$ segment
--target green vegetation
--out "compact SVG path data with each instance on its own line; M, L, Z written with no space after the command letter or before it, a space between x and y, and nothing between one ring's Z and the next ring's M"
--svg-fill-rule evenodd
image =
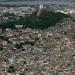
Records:
M26 75L26 73L27 72L23 71L18 75Z
M21 44L17 44L14 46L18 49L22 48L22 45Z
M25 28L29 27L30 28L41 29L45 29L51 26L53 26L57 23L64 18L68 18L70 16L59 12L56 13L52 11L43 10L41 14L39 15L41 16L37 16L36 13L36 12L29 16L23 17L25 18L21 18L18 20L10 21L2 23L0 25L1 28L15 28L15 25L23 25L24 27L22 28L26 27Z
M15 72L15 70L14 66L9 66L8 71L10 73Z
M16 16L14 15L16 14L7 12L2 15L4 16Z
M35 44L35 42L33 41L27 41L26 40L25 45L29 45L34 46Z
M4 50L2 49L4 48L0 47L0 51Z

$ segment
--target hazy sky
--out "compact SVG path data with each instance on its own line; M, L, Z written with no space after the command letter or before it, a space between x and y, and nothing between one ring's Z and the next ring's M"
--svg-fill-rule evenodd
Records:
M0 1L16 1L16 0L0 0ZM74 1L74 0L64 0L64 1ZM62 1L62 0L53 0L53 1ZM17 1L21 1L21 0L17 0ZM38 1L38 0L35 1ZM28 1L26 0L26 1ZM40 1L40 0L39 0ZM44 0L45 1L45 0ZM50 0L49 0L50 1Z
M0 0L0 1L16 1L16 0ZM62 0L53 0L53 1L62 1ZM64 1L72 1L72 0L64 0ZM17 1L21 1L21 0L17 0ZM38 0L35 1L38 1ZM26 1L28 1L26 0ZM40 1L40 0L39 0ZM45 0L44 0L45 1ZM50 1L50 0L49 0Z
M42 3L45 4L62 4L75 5L75 0L0 0L0 3L5 4L28 4L33 5L34 3L34 5ZM18 1L20 2L15 2ZM2 3L2 1L3 1L3 2ZM5 1L5 2L4 3L4 1ZM11 1L12 1L12 2L11 3ZM23 2L22 3L22 1L23 1ZM27 2L28 1L30 2Z
M75 0L0 0L1 1L55 1L59 2L63 1L70 2L75 2Z

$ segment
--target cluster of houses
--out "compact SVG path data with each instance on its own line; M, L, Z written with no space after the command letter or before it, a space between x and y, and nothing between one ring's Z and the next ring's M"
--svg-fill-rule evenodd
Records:
M60 12L66 14L75 14L75 9L66 9L64 10L58 10L55 12Z
M69 63L73 63L75 59L75 57L73 56L75 47L75 38L73 30L68 28L68 27L68 25L62 23L58 26L56 25L55 27L51 27L47 29L43 30L31 29L32 28L20 29L12 29L8 28L4 30L0 29L0 53L2 58L0 58L1 59L0 64L1 65L0 72L1 75L4 74L10 75L13 74L20 75L21 72L25 72L27 75L32 74L32 75L36 74L36 75L38 74L35 70L39 71L39 74L41 75L42 74L40 73L48 75L47 74L47 73L50 74L52 73L53 75L54 71L60 70L59 69L64 67L60 66L62 65L67 69L69 68L65 66L68 62ZM61 73L63 73L67 74L67 72L70 73L74 74L74 69L72 67L68 67L73 70L71 72L68 70ZM14 73L12 69L12 68L9 67L14 66L15 69L17 69ZM69 59L74 59L71 61L66 57L70 57L68 56L72 56L74 57ZM67 29L64 30L63 27L67 28ZM43 67L45 70L45 71L41 68ZM52 69L53 73L51 72L50 72ZM63 61L63 63L59 62L62 61ZM40 72L39 69L40 68L41 71ZM57 60L56 61L54 59L57 59ZM63 25L63 26L60 25L64 24ZM58 64L57 62L59 60ZM58 59L59 58L60 58L62 59ZM73 66L72 64L70 65ZM62 58L60 57L64 57ZM53 62L52 60L54 60ZM54 62L54 61L55 61L55 64ZM51 59L51 62L50 61ZM23 63L24 62L26 63ZM3 69L5 70L2 70ZM60 75L60 72L59 73Z
M20 28L14 29L7 28L4 30L0 29L0 75L74 75L75 73L75 22L70 23L68 18L67 21L68 22L58 23L54 26L52 26L47 29L41 30L28 28L24 29ZM31 10L30 7L26 8L21 8L23 7L16 9L18 14L18 10L22 10L22 9L26 11L26 9L29 10L27 9ZM13 11L15 9L11 8L9 8L11 9L6 11ZM42 4L40 7L41 8L43 8ZM34 10L33 8L32 10ZM65 20L66 22L66 19Z
M7 7L0 7L0 21L10 20L9 17L13 17L13 18L16 17L16 18L19 18L19 17L24 17L28 15L31 15L36 9L32 7L27 6L27 7L9 7L8 9ZM9 15L9 14L11 14ZM12 15L12 14L14 14ZM14 15L14 16L13 16Z

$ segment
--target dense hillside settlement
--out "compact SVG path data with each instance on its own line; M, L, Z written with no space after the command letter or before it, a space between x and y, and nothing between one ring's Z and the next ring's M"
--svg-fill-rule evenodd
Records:
M57 5L48 5L50 6L42 5L37 5L39 6L34 6L16 7L0 7L0 75L75 75L75 8L69 7L71 6Z

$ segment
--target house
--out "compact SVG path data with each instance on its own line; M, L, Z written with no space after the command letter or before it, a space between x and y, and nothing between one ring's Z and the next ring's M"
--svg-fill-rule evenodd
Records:
M75 48L75 36L73 35L74 36L70 36L68 39L66 44L68 48Z

